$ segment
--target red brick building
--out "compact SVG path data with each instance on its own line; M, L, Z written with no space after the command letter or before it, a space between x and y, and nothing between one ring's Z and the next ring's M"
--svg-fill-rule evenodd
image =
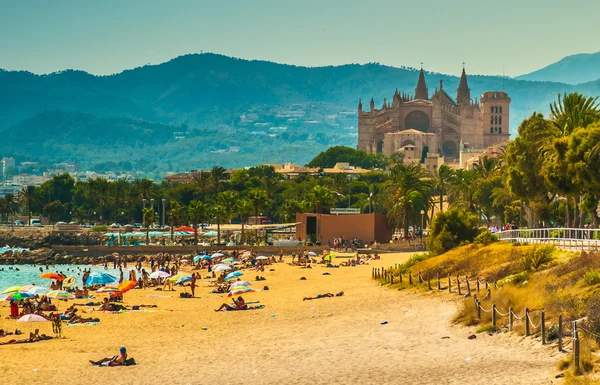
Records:
M393 230L388 224L386 216L381 214L344 214L338 215L305 213L296 213L296 238L302 240L309 240L314 239L319 240L323 245L334 238L343 237L347 239L357 238L365 242L369 242L388 243L392 238L393 234Z

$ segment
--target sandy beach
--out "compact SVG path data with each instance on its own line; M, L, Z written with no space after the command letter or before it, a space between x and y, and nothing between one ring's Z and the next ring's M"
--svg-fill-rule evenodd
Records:
M451 319L456 310L458 297L442 293L421 294L394 291L380 287L370 277L372 267L388 266L405 261L410 253L385 254L382 261L374 261L368 266L327 269L319 264L308 270L280 263L272 266L275 271L260 273L268 280L254 283L256 273L248 272L244 277L258 289L268 285L269 290L245 295L246 301L260 301L266 308L258 310L216 313L212 310L231 299L222 294L211 294L207 282L199 281L195 299L181 299L178 292L133 290L125 294L125 305L157 304L158 310L112 314L87 310L89 314L102 320L97 326L64 326L65 338L26 344L0 346L0 375L4 384L20 384L60 382L99 384L205 384L209 383L246 384L444 384L474 383L497 384L547 384L555 382L555 365L560 356L555 347L541 347L539 342L515 336L478 334L475 340L466 339L475 329L451 325ZM87 361L117 354L122 345L139 364L132 367L93 367ZM51 323L33 324L22 323L17 326L26 333L39 326L41 333L52 334ZM4 303L0 309L0 328L14 330L17 322L5 319L8 309ZM344 291L345 296L304 301L302 297ZM67 306L61 301L61 310Z

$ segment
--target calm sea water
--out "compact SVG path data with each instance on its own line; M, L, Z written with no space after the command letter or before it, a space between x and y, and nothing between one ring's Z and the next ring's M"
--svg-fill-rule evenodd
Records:
M49 279L39 278L40 272L40 266L44 272L62 272L69 277L75 277L76 281L76 286L82 287L82 275L83 269L90 269L94 272L104 272L112 275L119 279L119 270L114 270L111 263L109 270L105 270L102 266L78 265L60 265L48 266L48 269L44 266L39 265L35 266L29 265L0 265L0 293L9 287L19 285L19 286L34 284L37 286L49 287L52 281ZM125 280L129 277L129 271L134 267L128 265L128 268L123 270ZM17 267L20 271L16 271Z

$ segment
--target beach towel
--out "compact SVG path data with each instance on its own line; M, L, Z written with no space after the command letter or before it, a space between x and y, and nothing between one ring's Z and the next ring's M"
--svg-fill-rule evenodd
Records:
M98 324L100 322L84 322L82 323L68 323L65 325L70 326L94 326Z

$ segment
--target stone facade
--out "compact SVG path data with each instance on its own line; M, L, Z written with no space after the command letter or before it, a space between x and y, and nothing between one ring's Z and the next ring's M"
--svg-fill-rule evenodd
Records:
M442 80L431 97L425 82L423 69L421 69L414 96L396 91L391 102L384 98L382 109L376 109L372 98L369 111L364 111L360 100L358 107L358 149L371 153L382 153L388 156L399 151L404 151L406 160L410 154L411 161L415 158L421 159L436 156L445 158L449 162L458 161L461 149L482 149L503 141L507 141L509 136L509 113L510 99L505 91L489 91L484 93L479 101L471 99L465 70L463 69L455 100L443 88Z

